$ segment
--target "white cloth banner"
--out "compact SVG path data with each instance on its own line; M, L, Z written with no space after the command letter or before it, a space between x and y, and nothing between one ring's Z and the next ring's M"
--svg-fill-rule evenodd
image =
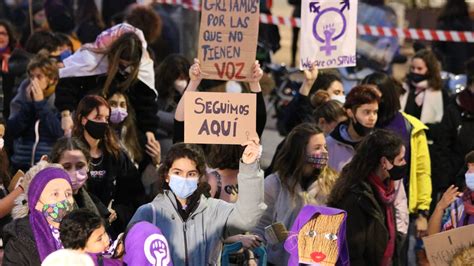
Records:
M319 69L344 67L356 65L356 42L357 20L357 0L303 0L301 10L300 58L300 69L308 69L315 64Z

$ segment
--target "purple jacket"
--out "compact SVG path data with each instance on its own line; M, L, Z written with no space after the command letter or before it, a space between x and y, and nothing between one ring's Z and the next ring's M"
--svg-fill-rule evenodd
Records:
M344 213L344 218L337 236L337 245L339 249L339 257L337 261L337 265L343 266L350 265L348 245L346 239L346 223L347 215L345 211L343 210L327 207L319 206L307 205L302 208L297 217L292 227L288 237L284 244L285 249L290 255L288 263L289 266L295 266L299 265L298 244L298 234L300 230L306 223L312 219L315 214L334 215Z

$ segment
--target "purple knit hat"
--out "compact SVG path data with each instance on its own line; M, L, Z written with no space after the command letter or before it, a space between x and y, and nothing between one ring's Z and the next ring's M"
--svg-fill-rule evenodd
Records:
M346 239L346 223L347 213L343 210L322 206L307 205L302 208L294 222L288 237L284 244L284 249L291 255L288 262L288 266L299 265L298 244L298 234L301 228L313 218L315 214L330 215L344 214L344 218L337 236L337 245L339 249L339 256L336 265L343 266L350 265L348 245Z
M159 228L148 222L142 221L133 225L127 234L125 241L125 254L122 260L129 266L155 266L153 265L169 266L173 265L168 243L166 239Z
M52 180L57 179L65 179L71 186L71 182L68 174L63 169L54 167L48 167L37 173L30 183L28 191L28 197L29 219L31 228L33 232L41 262L51 253L57 250L54 237L52 236L49 224L41 212L35 209L36 205L39 200L42 193L47 184Z

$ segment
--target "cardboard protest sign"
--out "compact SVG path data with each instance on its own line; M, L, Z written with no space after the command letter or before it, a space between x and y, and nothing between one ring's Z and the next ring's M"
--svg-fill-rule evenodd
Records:
M189 143L214 144L241 144L255 136L256 130L256 95L249 93L224 93L202 92L185 92L185 114L184 118L185 134L184 142Z
M460 250L469 246L469 245L474 243L474 224L470 225L464 226L458 228L446 231L423 238L424 243L427 256L431 266L449 266L454 255Z
M202 0L202 7L199 37L198 55L201 65L201 69L206 79L228 80L249 81L252 73L252 67L255 61L258 36L259 16L259 0Z
M300 69L309 69L315 62L319 69L344 67L356 65L356 41L357 19L357 0L345 0L341 1L323 0L303 0L301 8L301 23L300 46Z

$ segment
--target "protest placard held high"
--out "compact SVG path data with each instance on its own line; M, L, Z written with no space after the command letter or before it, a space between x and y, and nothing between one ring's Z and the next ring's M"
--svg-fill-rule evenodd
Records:
M201 63L201 68L207 79L247 81L251 78L251 69L256 57L256 49L258 37L259 9L259 0L202 0L202 8L198 52L198 57Z

